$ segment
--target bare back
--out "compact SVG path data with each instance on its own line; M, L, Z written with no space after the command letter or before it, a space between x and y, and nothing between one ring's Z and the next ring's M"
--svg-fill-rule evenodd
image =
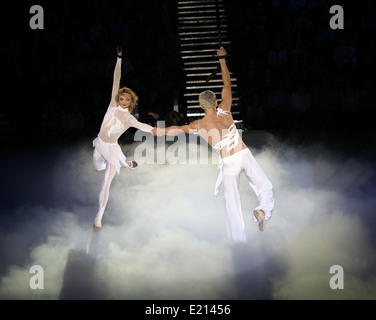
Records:
M165 134L170 135L176 135L182 132L187 133L192 133L197 132L215 149L219 152L222 158L225 158L247 148L240 136L233 119L231 112L232 99L231 78L225 59L226 53L225 49L222 46L217 53L220 62L222 79L224 84L221 95L221 102L217 110L216 108L216 104L212 106L212 102L209 97L209 107L200 105L205 111L205 117L199 120L196 120L187 125L181 126L172 126L165 129Z
M197 121L197 129L200 136L204 138L211 146L219 152L222 158L224 158L234 154L246 148L247 148L240 136L238 132L232 116L231 112L226 112L221 114L221 112L215 112L213 108L213 112L208 112L205 117Z

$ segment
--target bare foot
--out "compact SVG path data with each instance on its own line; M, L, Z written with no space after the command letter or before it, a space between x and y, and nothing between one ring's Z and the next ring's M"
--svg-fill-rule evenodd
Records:
M98 232L101 228L102 227L99 227L94 224L93 225L93 230L94 232Z
M258 226L260 231L264 231L266 224L265 214L263 210L254 210L254 215L258 221Z

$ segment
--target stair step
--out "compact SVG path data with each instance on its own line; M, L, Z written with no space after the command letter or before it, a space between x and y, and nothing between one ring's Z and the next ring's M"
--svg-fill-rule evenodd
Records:
M180 22L184 21L182 20L196 21L196 19L213 19L217 20L215 13L214 15L203 15L205 16L199 15L192 15L184 17L179 17L178 20ZM220 14L219 19L225 19L225 16Z
M194 100L187 100L187 103L192 104L198 104L198 99ZM219 101L221 101L221 93L215 92L214 93L216 94L218 102ZM237 102L235 102L240 100L240 98L238 97L233 97L232 99L234 103L234 105L236 104L237 106ZM199 94L194 94L198 97ZM194 96L193 94L192 96Z
M201 70L205 70L211 72L208 70L214 71L219 66L206 66L204 67L189 67L182 69L185 71L190 71Z
M192 73L186 74L186 76L191 77L207 77L212 74L211 73L211 72L207 73ZM230 75L232 74L230 71ZM219 73L218 74L219 76Z
M184 50L180 51L180 53L185 55L189 54L188 55L200 53L207 53L211 52L213 55L217 53L218 48L216 49L207 49L203 48L205 49L188 50Z
M218 66L219 66L219 64L218 60L210 60L208 61L198 61L188 62L184 62L184 65L188 66L191 65L203 65L214 64Z
M192 80L190 81L186 81L187 84L202 84L207 82L203 80ZM212 83L213 83L217 82L223 84L223 80L221 79L215 79L210 81ZM238 79L235 78L231 79L231 82L237 82L237 80Z
M190 77L202 77L200 76L204 77L207 77L211 75L210 71L209 73L202 73L188 74L185 76Z
M191 114L195 112L203 112L202 108L200 106L198 100L195 105L189 106L187 107L187 111L190 115ZM232 113L236 112L236 113L240 114L240 111L237 104L235 102L232 106ZM221 103L218 99L218 106Z
M186 60L191 59L189 60L198 59L216 59L216 55L208 54L206 55L198 55L182 56L183 61L184 60Z
M191 30L195 30L197 29L201 31L205 29L216 29L218 28L217 24L209 24L207 25L198 25L200 26L194 25L189 25L179 26L178 29L182 30L193 29ZM226 24L222 24L221 22L221 28L225 29L226 28L229 26Z
M206 89L209 89L207 88L203 88L205 89L198 91L200 92L192 93L185 93L184 96L187 97L195 97L200 93ZM221 91L216 91L212 90L216 95L216 96L220 97L221 95ZM235 100L239 98L235 96L238 94L237 93L236 91L232 93L234 94L233 95L232 100Z
M216 16L217 12L217 11L214 7L214 9L203 10L185 11L178 12L178 15L182 15L187 14L194 15L194 16L198 14L213 14L210 16ZM223 18L224 16L223 14L225 10L223 9L219 9L219 12L222 13ZM182 17L180 16L177 18L179 19Z
M199 103L198 100L199 93L198 93L194 96L195 98L193 99L192 97L191 100L186 100L190 102L187 104L187 108L189 108L189 106L198 106ZM237 98L233 97L233 106L238 106L238 103L240 98L238 96ZM217 99L220 104L221 101L221 94L217 94L216 92Z
M179 1L179 5L198 5L211 4L215 4L216 2L216 0L199 0L193 1L195 0L186 1L182 0L184 1ZM218 2L221 3L221 1Z
M214 25L217 27L217 19L212 17L198 17L194 19L189 19L189 17L186 18L188 19L179 19L179 21L178 22L180 26L195 25L199 25L204 27L208 27ZM222 27L222 23L227 23L225 19L220 19L220 21L219 21Z
M203 35L218 34L218 31L216 30L212 30L214 31L203 31L187 32L181 32L180 31L179 36L186 36ZM220 31L223 35L224 34L228 32L224 29Z
M218 31L215 35L209 36L204 36L192 37L182 38L179 40L184 41L194 41L209 40L213 40L213 39L217 40L219 36ZM227 37L222 35L222 39ZM191 43L194 44L196 43Z
M202 43L195 43L181 44L181 47L185 47L202 46L217 46L218 48L218 42L204 42ZM222 41L222 45L229 45L231 44L230 41Z
M198 86L187 86L186 89L189 90L202 90L209 89L218 88L222 89L223 88L223 84L218 84L220 85L214 85ZM231 85L232 88L236 88L237 86L234 84Z
M205 116L205 113L203 112L199 112L195 113L191 113L186 116L190 117L201 117ZM238 111L231 111L232 115L240 115L240 112ZM240 123L243 121L241 120L234 120L235 123Z
M216 8L216 5L214 4L208 4L206 5L178 5L178 11L181 10L186 10L199 9L210 8L208 9ZM219 6L221 6L220 4Z

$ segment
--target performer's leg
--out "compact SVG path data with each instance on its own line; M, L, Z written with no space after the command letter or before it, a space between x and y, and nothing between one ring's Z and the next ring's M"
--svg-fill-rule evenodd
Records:
M109 163L107 163L105 171L104 180L103 178L101 190L99 196L99 210L95 218L94 227L94 231L98 231L101 226L101 221L109 198L109 194L111 183L117 171L115 166Z
M240 174L234 175L224 175L222 181L222 186L225 203L227 232L231 244L239 243L247 241L245 232L244 228L244 224L239 188Z
M96 150L94 148L93 157L93 163L96 170L100 171L105 169L106 167L106 162L102 155Z
M272 184L253 156L250 151L249 154L245 154L245 156L243 160L244 172L249 183L251 187L254 191L257 197L259 205L254 210L262 210L265 214L265 219L267 220L271 218L274 205L274 200L272 188Z

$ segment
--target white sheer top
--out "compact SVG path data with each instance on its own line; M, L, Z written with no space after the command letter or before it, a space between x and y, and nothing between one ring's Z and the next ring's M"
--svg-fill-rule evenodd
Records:
M139 122L128 110L128 108L123 108L117 104L115 98L118 92L120 86L121 70L121 58L117 58L117 62L115 67L114 74L111 101L105 115L98 135L101 140L108 143L116 143L121 135L128 129L132 127L139 129L145 132L150 132L153 128L152 126Z

